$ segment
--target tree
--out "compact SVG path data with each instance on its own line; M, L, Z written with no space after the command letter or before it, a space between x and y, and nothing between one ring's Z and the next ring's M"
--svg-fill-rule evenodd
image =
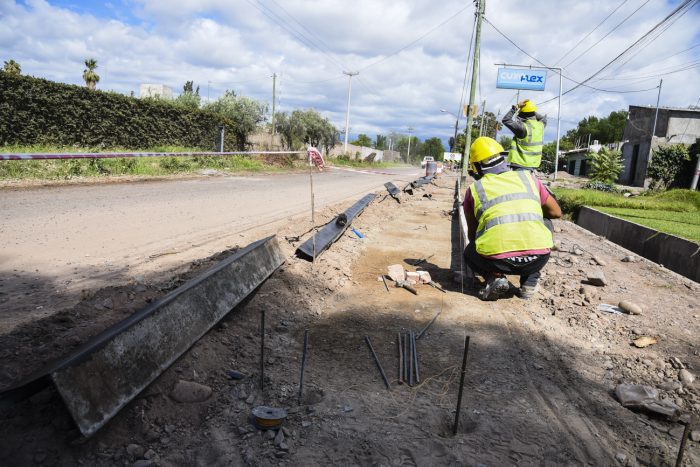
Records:
M244 96L237 96L234 91L226 90L223 96L211 103L205 106L205 109L221 114L228 118L232 123L232 128L226 128L234 137L237 150L245 150L248 144L247 140L247 136L255 130L258 124L264 120L264 116L267 109L267 105Z
M513 141L512 137L505 135L503 135L497 140L506 151L510 149L512 145L512 141Z
M418 163L422 157L421 155L422 151L422 142L417 136L410 136L410 159L408 156L408 147L409 137L404 135L399 135L395 141L393 148L396 151L400 153L403 160L408 163Z
M82 76L86 84L89 89L94 90L97 84L100 80L100 76L94 71L98 67L96 59L90 58L85 60L85 64L86 68L84 71Z
M12 59L8 60L10 61L4 61L4 65L3 70L6 73L13 75L21 75L21 68L20 64Z
M355 141L351 141L350 144L351 144L364 147L372 147L372 140L365 134L359 134L357 139Z
M440 161L444 160L444 155L445 149L443 144L440 138L436 137L432 137L425 140L421 147L421 152L422 156L429 156L433 157L435 161Z
M543 146L543 154L541 163L540 170L544 172L550 173L554 172L555 159L556 151L556 141L551 141ZM564 139L560 139L560 153L567 150L574 149L573 143ZM561 156L560 158L560 164L561 162Z
M276 113L275 118L275 129L281 136L286 147L290 150L302 148L305 145L311 145L320 148L322 147L327 153L334 147L338 140L338 131L330 122L327 118L323 118L316 110L312 109L306 110L296 110L290 115L285 112Z
M567 132L564 138L571 142L578 147L582 146L588 143L589 135L591 141L598 140L600 144L605 144L617 142L622 140L625 124L627 120L628 112L624 110L611 112L607 117L601 118L590 116L583 119L578 123L577 127Z
M589 155L592 159L592 171L591 180L598 181L608 184L616 182L623 167L621 160L621 152L616 150L610 150L604 147L597 153L590 153Z
M177 104L187 108L196 109L200 108L201 102L201 98L199 94L199 86L194 89L193 81L187 81L183 87L183 92L173 101Z
M472 142L474 138L479 136L479 130L482 129L481 124L483 118L484 124L483 129L481 133L482 136L488 136L493 138L503 127L501 123L496 120L496 116L494 113L488 111L481 115L480 113L474 121L473 132L473 137Z
M379 150L389 149L388 148L387 141L387 137L383 135L376 135L375 144L375 148Z
M660 189L665 190L671 185L678 174L681 168L690 158L688 148L682 144L675 144L673 145L661 146L653 150L651 162L648 167L647 174L651 178L650 188L654 190Z

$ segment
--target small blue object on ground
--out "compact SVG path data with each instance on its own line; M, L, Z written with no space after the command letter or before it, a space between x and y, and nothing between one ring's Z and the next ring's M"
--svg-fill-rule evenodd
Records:
M362 234L354 228L351 228L352 232L356 234L358 237L359 238L364 238L364 235Z

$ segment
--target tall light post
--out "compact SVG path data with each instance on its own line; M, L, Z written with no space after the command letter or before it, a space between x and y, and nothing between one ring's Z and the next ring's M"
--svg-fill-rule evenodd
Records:
M454 141L452 149L453 151L457 143L457 137L458 129L459 117L455 114L446 110L447 109L440 109L440 112L445 113L446 113L455 117L456 119L455 123L454 136L453 141Z
M351 87L352 77L358 75L360 72L353 72L343 71L343 74L348 75L349 79L348 84L348 92L346 114L345 130L344 145L344 154L347 154L347 150L349 133L349 123L350 109Z
M408 131L409 135L408 141L407 158L406 163L410 163L410 155L411 137L411 132L415 129L412 127L408 127Z

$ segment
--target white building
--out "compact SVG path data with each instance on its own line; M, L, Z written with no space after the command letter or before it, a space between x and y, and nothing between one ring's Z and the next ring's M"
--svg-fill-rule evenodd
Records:
M149 97L159 97L165 99L172 99L173 97L172 88L163 84L140 84L140 98Z

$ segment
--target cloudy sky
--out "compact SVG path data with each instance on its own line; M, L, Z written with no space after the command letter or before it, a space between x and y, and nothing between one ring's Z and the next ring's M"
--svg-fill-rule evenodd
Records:
M62 82L82 84L83 59L90 57L98 60L99 89L138 94L140 83L164 83L179 93L186 80L194 80L204 98L216 99L228 88L261 101L272 102L272 73L278 74L278 110L314 108L340 128L344 128L348 81L342 71L360 71L352 81L350 133L386 134L392 131L406 133L409 126L422 140L435 135L445 140L453 134L455 118L439 109L458 114L462 97L475 8L468 0L180 0L115 0L105 3L75 0L0 0L0 61L14 59L21 64L23 73ZM515 101L515 91L495 89L497 63L538 64L518 47L547 66L565 66L564 92L591 76L680 6L682 0L542 0L527 4L514 0L488 0L482 33L481 68L477 97L491 111L504 113ZM660 103L665 106L685 107L696 104L700 96L700 10L695 0L691 9L655 31L627 55L587 83L599 90L580 87L562 98L562 134L587 115L603 116L632 104L655 105L659 78L664 79ZM559 76L550 71L546 91L520 94L542 104L557 95ZM555 139L557 99L539 106L551 120L545 137ZM517 47L504 38L497 30L512 40Z

